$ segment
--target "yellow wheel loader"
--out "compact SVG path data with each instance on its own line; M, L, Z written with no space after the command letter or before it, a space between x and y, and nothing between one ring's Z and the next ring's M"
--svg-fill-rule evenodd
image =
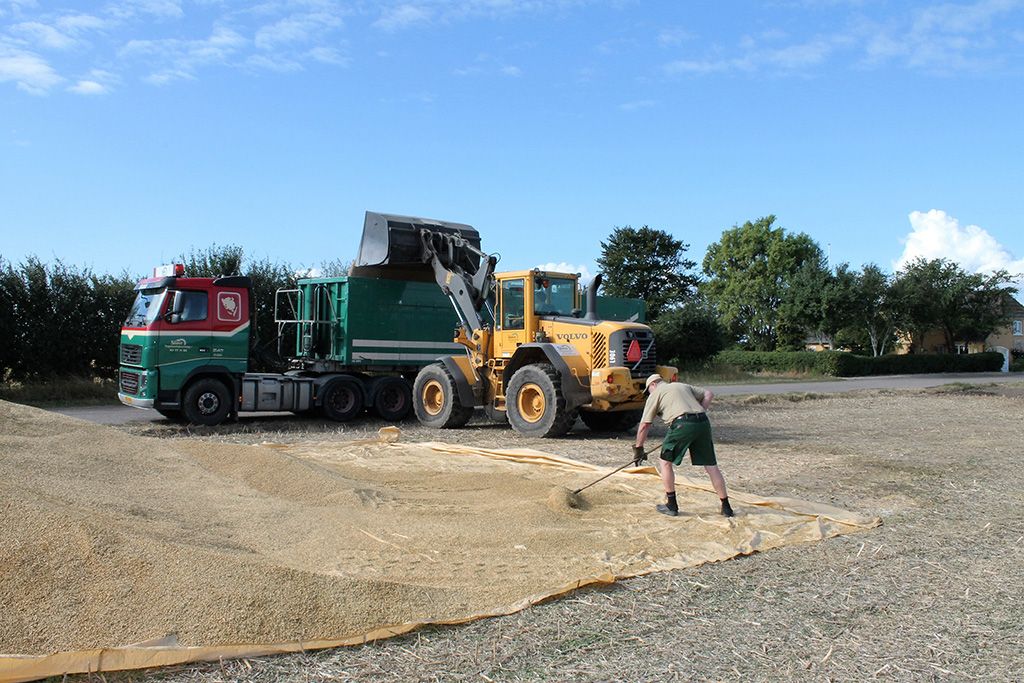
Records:
M352 274L381 277L433 278L452 302L461 322L453 337L467 352L444 357L420 370L413 387L414 412L423 424L441 429L465 426L476 407L482 407L491 419L508 421L519 434L543 437L563 436L579 418L594 431L623 431L637 424L644 401L644 380L655 371L667 380L675 380L676 368L656 365L655 335L644 324L599 320L596 305L600 274L588 288L583 310L577 274L529 270L495 273L497 258L481 250L479 233L469 225L427 219L367 212L360 249Z

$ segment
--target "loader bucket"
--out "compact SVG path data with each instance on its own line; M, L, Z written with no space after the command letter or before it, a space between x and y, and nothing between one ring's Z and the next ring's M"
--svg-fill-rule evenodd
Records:
M355 267L367 267L388 265L395 266L407 266L423 264L425 260L420 235L421 230L450 235L457 235L477 249L481 248L479 232L468 225L421 218L366 212L363 232Z

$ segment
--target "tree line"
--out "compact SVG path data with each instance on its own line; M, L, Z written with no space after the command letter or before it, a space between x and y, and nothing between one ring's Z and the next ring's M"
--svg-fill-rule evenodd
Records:
M856 270L845 262L832 269L820 247L808 234L789 232L776 224L776 217L771 215L728 228L706 251L698 273L696 262L687 257L689 246L662 229L618 227L601 244L600 268L605 274L605 291L610 295L640 297L648 303L648 317L658 336L659 354L680 363L703 359L729 346L756 351L802 350L809 339L831 342L831 346L877 357L893 349L899 335L907 335L911 352L920 351L925 332L941 330L947 352L953 353L956 341L981 341L1008 321L1008 297L1017 291L1012 283L1015 276L1003 270L988 274L969 273L951 260L918 258L891 274L871 262Z
M601 243L600 267L604 275L604 293L644 299L663 361L684 363L705 358L729 347L760 351L802 349L809 335L867 355L879 356L891 350L898 332L909 333L917 344L926 330L942 329L950 351L957 340L980 340L1007 321L1006 296L1016 291L1006 271L983 275L968 273L951 261L918 259L891 275L872 263L853 270L847 263L831 269L818 244L805 233L791 233L777 225L772 215L729 228L708 249L700 265L688 256L689 246L661 229L618 227ZM69 374L113 377L118 367L119 329L135 295L136 273L102 274L62 263L46 264L33 256L16 265L0 257L0 380L37 380ZM213 246L178 256L188 275L198 277L240 274L252 279L255 370L272 370L276 363L277 329L274 319L274 296L277 289L294 287L299 274L289 264L247 257L240 245ZM331 260L316 270L325 276L346 274L349 263Z

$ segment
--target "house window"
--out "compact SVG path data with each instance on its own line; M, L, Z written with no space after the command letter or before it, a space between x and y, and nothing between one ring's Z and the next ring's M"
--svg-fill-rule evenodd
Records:
M1013 320L1013 336L1020 336L1024 335L1024 321L1020 320Z

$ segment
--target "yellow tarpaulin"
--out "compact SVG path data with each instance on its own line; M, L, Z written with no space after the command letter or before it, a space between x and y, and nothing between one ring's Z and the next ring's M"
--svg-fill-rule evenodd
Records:
M705 482L679 478L679 518L654 513L660 487L654 468L627 469L583 493L580 507L560 505L555 487L579 488L608 470L530 449L492 450L438 443L334 442L247 446L183 439L149 439L23 407L0 403L0 606L0 652L19 653L0 657L0 682L29 680L68 672L109 671L357 644L404 633L426 624L454 624L513 612L585 585L711 562L780 546L813 541L878 525L879 520L812 503L731 492L738 516L730 521L717 514L718 500Z

